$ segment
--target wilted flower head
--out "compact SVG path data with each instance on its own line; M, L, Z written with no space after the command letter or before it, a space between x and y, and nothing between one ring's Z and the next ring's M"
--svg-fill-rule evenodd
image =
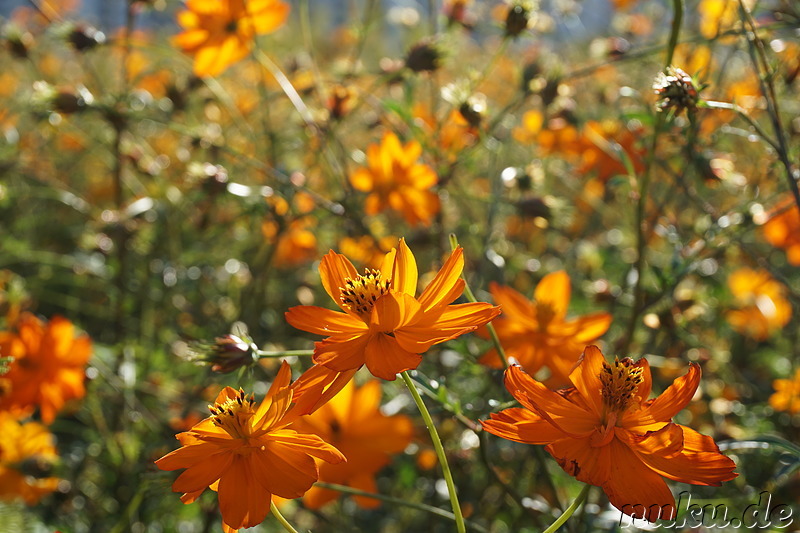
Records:
M405 65L414 72L433 71L437 70L440 66L443 54L433 42L427 40L417 44L411 48L405 60Z
M691 76L681 69L673 66L668 66L665 72L660 72L655 79L653 86L654 91L659 97L659 101L657 107L659 111L674 109L676 113L680 113L685 110L693 112L697 109L697 105L699 101L699 94L697 89Z

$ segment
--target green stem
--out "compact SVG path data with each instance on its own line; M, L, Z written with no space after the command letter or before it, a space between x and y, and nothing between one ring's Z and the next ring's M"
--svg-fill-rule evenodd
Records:
M380 494L355 489L344 485L322 482L317 482L315 486L325 489L332 490L356 496L368 497L388 503L394 504L431 513L451 520L455 520L455 515L443 509L421 503L413 502ZM487 533L489 531L479 524L466 521L465 523L472 529L479 532Z
M590 484L585 484L580 493L568 508L563 512L561 516L552 523L543 533L553 533L559 529L573 514L585 501L591 486Z
M258 350L257 352L258 358L262 359L269 358L278 358L294 356L312 356L314 352L313 350L294 350L276 351Z
M487 323L486 326L494 346L505 368L509 366L507 357L495 329L491 323ZM465 283L464 294L470 302L474 303L479 302L470 288L463 271L462 272L461 276ZM453 251L459 246L457 238L455 234L450 234L449 237L451 247Z
M288 533L299 533L285 518L281 513L273 501L270 501L270 509L272 513L278 521Z
M425 405L410 376L406 370L400 373L417 406L429 431L443 474L447 487L458 533L465 533L466 528L449 465L446 456L444 448L430 414Z

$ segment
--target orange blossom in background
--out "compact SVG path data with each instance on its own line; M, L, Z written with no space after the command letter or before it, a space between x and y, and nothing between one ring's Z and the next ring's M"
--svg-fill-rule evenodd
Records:
M194 57L194 73L199 76L213 76L222 73L226 68L242 59L250 52L256 36L273 32L285 23L290 9L289 5L279 0L186 0L186 10L177 13L178 24L183 28L183 32L173 38L173 44Z
M22 313L16 325L16 332L8 331L0 332L0 355L13 358L6 375L0 376L0 411L8 410L28 414L39 405L41 419L46 424L52 423L57 414L68 400L82 398L85 394L84 382L86 365L92 353L91 339L84 335L76 337L74 325L66 318L55 316L46 324L30 313Z
M501 306L503 313L493 324L507 356L515 358L529 374L534 375L545 365L551 370L551 378L548 383L551 387L569 383L569 375L585 346L595 341L607 331L611 322L611 315L602 311L570 319L566 315L571 296L570 278L565 271L557 271L543 277L535 289L533 302L509 287L491 283L489 289L495 302ZM502 363L493 347L478 362L501 369Z
M52 462L56 460L57 454L53 442L53 437L46 427L36 422L20 423L10 412L0 412L0 471L0 500L9 501L21 499L28 505L34 505L45 495L56 490L59 480L53 477L40 477L21 472L19 466L25 464L47 471Z
M795 372L794 376L787 379L777 379L773 381L773 387L775 391L769 398L769 403L775 410L782 411L786 411L790 413L800 413L800 368Z
M378 471L389 463L393 454L403 451L413 438L414 430L411 419L404 415L385 416L380 410L381 387L378 381L372 380L357 388L352 380L332 399L313 414L302 418L292 425L293 429L318 435L341 451L347 458L347 462L335 464L319 464L319 481L344 485L368 492L377 492L374 476ZM336 499L340 494L336 491L314 486L303 497L304 506L316 509ZM360 496L353 496L356 503L365 508L374 508L381 504L379 500Z
M263 401L257 407L252 395L227 387L220 392L210 410L212 414L188 431L176 435L182 447L157 460L156 465L163 470L187 469L173 482L173 491L184 493L180 499L185 503L194 502L207 487L217 491L225 532L262 523L269 510L273 494L287 499L301 497L317 479L318 469L314 457L333 464L346 460L339 451L316 435L299 433L286 427L308 411L308 407L320 396L307 391L294 403L294 391L290 385L291 369L285 361Z
M323 287L344 313L315 306L295 306L285 313L287 321L296 328L327 337L315 345L313 361L341 373L366 364L373 376L394 381L397 373L416 368L421 362L422 354L435 344L452 339L486 324L499 314L500 308L483 302L477 303L451 304L463 293L465 282L459 277L464 267L463 249L458 247L451 255L424 291L415 299L418 271L412 252L401 237L398 247L386 254L379 270L366 269L361 276L345 256L332 251L323 257L319 268Z
M768 271L761 269L739 268L728 277L728 285L735 299L737 308L727 312L725 316L730 325L738 332L759 341L766 340L772 333L781 329L791 320L792 311L791 304L786 298L786 287L770 275Z
M773 211L774 213L764 225L762 229L765 239L774 246L785 250L788 262L794 266L800 266L800 211L796 205L793 198L790 197L779 203Z
M713 439L671 421L672 417L688 404L698 387L701 374L698 364L690 364L688 373L677 379L657 398L648 401L652 384L649 366L645 358L635 362L629 358L607 363L597 346L587 346L579 363L569 376L572 386L555 393L514 365L508 368L505 375L505 386L523 407L507 409L482 422L484 429L503 438L522 443L543 445L566 472L583 482L601 487L613 505L623 513L652 522L659 518L672 519L676 510L674 498L663 478L690 484L717 486L736 477L734 461L720 453Z
M438 181L436 173L430 166L418 162L422 152L421 144L415 140L402 145L394 133L390 132L385 134L380 144L371 144L366 151L367 166L359 168L349 176L350 182L355 189L369 193L366 200L365 211L367 215L374 215L384 210L391 209L401 214L410 225L421 224L429 227L435 214L439 212L440 206L439 199L436 193L430 190Z

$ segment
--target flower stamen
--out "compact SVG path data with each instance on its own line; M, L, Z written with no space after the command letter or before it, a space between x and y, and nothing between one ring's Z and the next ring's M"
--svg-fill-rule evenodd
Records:
M253 394L247 395L241 387L237 395L221 403L215 403L213 406L209 404L209 409L212 414L213 423L227 432L233 438L247 438L251 435L253 430L251 421L255 413L254 406L255 402Z
M613 366L603 361L603 369L599 377L602 384L602 396L604 405L611 411L620 413L626 410L631 403L634 394L639 384L643 383L642 367L636 366L633 360L627 357L621 360L615 357Z
M377 299L389 292L389 288L391 283L390 279L382 280L380 271L372 269L365 269L365 273L354 278L345 278L345 286L340 288L340 297L343 307L359 316L365 322L369 321L371 312Z

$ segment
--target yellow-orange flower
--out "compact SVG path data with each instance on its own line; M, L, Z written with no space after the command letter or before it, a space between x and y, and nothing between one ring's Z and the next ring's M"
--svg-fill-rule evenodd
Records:
M792 414L796 413L800 413L800 369L798 369L793 378L783 379L778 379L773 381L773 387L775 391L769 398L769 403L775 410L782 411L787 411Z
M345 485L367 492L377 492L374 475L390 462L391 455L403 451L411 441L414 431L411 419L404 415L385 416L379 411L381 391L380 382L373 380L357 388L352 380L331 400L314 413L293 424L292 428L301 432L317 434L342 452L348 458L346 463L331 464L319 463L319 481ZM303 496L303 504L312 509L317 509L339 497L339 492L314 486ZM354 500L363 508L374 508L380 504L379 500L355 495Z
M399 246L387 253L379 270L367 270L360 276L350 261L343 255L331 251L321 260L320 273L323 287L344 313L315 306L296 306L287 311L286 320L298 329L329 337L315 344L313 361L339 372L358 368L365 364L374 376L393 381L397 373L418 367L423 354L433 345L452 339L486 324L499 314L501 308L485 303L470 303L451 305L463 292L465 282L459 277L464 266L463 249L456 249L423 292L416 299L418 272L414 257L404 240L400 239Z
M771 277L767 271L747 268L740 268L732 273L728 279L728 285L739 308L726 312L726 318L730 325L739 333L760 341L766 340L772 333L780 329L788 323L792 314L791 306L785 296L786 289L781 283Z
M285 23L289 12L289 5L279 0L186 0L187 9L178 13L177 17L178 23L184 31L173 38L173 43L187 53L194 56L194 71L197 76L218 75L231 65L244 58L252 48L255 36L273 32Z
M55 316L46 325L31 313L22 313L16 325L16 332L0 332L0 353L5 357L12 357L9 372L0 378L0 411L8 410L20 413L30 413L38 405L42 421L46 424L52 423L58 412L68 400L82 398L85 394L84 382L85 374L84 368L92 353L91 340L85 335L76 337L74 325L66 318Z
M53 437L45 426L35 422L21 423L9 412L0 412L0 471L0 500L11 501L21 499L28 505L36 504L42 496L56 490L59 480L53 477L37 477L21 471L20 466L27 465L31 468L47 471L57 457L56 449L53 444Z
M548 383L552 386L560 386L568 383L569 375L579 357L584 346L595 341L607 331L611 322L611 314L598 312L567 320L566 315L571 295L570 280L567 272L557 271L545 276L535 288L533 302L512 288L492 283L489 288L495 302L501 306L503 313L493 324L507 356L514 357L531 376L545 366L551 370L551 378ZM491 349L478 362L497 368L502 365L495 349Z
M800 211L795 204L793 198L787 198L776 206L773 212L774 213L763 226L763 233L766 240L773 246L786 250L787 261L794 266L800 266Z
M653 521L659 518L672 519L676 510L674 498L663 478L690 484L717 486L736 477L734 462L720 453L713 439L671 421L672 417L688 404L698 387L701 374L699 366L691 363L688 373L677 379L657 398L649 400L652 384L649 366L645 358L635 362L628 358L608 364L597 346L587 346L579 363L569 376L572 387L555 392L528 375L517 365L506 370L505 387L524 407L507 409L482 422L485 430L509 440L530 444L544 445L565 471L579 480L602 488L614 506L625 514Z
M402 145L394 132L385 134L380 144L371 144L367 150L367 166L359 168L349 175L350 182L355 189L369 193L366 200L365 211L368 215L373 215L385 210L390 209L400 213L410 225L418 224L430 225L435 214L439 212L440 206L438 195L430 189L436 185L438 180L436 173L430 166L418 162L422 152L421 144L414 140Z
M299 433L286 427L308 411L308 405L319 399L319 394L304 394L295 400L295 390L290 386L291 370L285 361L263 401L257 407L252 395L227 387L220 392L210 410L213 414L188 431L177 435L182 447L156 461L156 465L163 470L187 469L173 483L173 491L184 493L181 498L184 503L194 502L207 487L217 491L225 531L254 526L262 522L269 511L272 494L284 498L301 497L317 479L318 471L314 458L333 463L344 461L345 457L335 448L316 435Z

